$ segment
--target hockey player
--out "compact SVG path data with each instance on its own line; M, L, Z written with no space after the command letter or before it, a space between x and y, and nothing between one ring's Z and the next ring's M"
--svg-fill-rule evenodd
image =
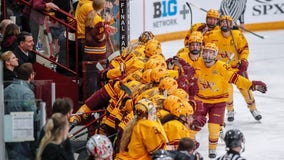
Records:
M151 154L155 151L159 149L165 149L166 145L166 139L165 135L163 131L162 125L157 122L156 113L156 108L150 100L146 99L142 99L135 104L134 109L135 118L128 123L122 137L120 147L120 152L117 154L116 159L121 160L127 159L146 160L151 160Z
M247 41L244 35L238 30L232 30L233 24L233 19L229 16L222 16L220 19L220 24L221 30L217 30L209 32L204 35L204 43L212 42L216 44L219 50L217 58L222 61L231 66L231 68L239 74L248 79L247 71L249 62L248 64L249 49ZM260 120L262 117L258 110L256 108L255 100L252 91L249 89L239 89L247 104L248 108L253 116L256 120ZM233 104L233 87L234 86L230 85L229 90L229 97L227 103L227 121L234 121L234 113L235 115Z
M216 158L216 151L219 135L220 129L224 122L224 113L227 99L229 95L228 90L229 84L235 84L239 88L247 90L250 89L254 91L256 90L260 92L265 93L267 89L266 84L261 81L251 81L231 70L229 68L225 63L217 59L218 50L217 46L213 43L208 43L204 46L202 55L203 59L196 67L196 76L198 77L198 81L199 91L195 99L202 101L206 112L204 114L208 114L209 120L208 119L209 141L209 158Z
M208 31L215 30L215 29L219 29L218 23L219 17L219 11L214 9L211 9L207 11L206 19L206 23L197 23L193 25L192 26L188 32L184 40L184 43L185 47L188 46L189 41L188 43L189 38L192 33L192 32L197 31L201 32L203 34Z
M217 158L217 160L245 160L245 158L241 157L241 151L242 153L245 149L245 139L243 133L238 129L231 129L226 132L224 140L225 140L226 147L226 151L228 151L224 155Z
M190 36L188 40L188 45L184 47L178 51L177 56L178 57L182 59L187 63L194 68L195 67L195 63L201 59L200 54L202 50L203 40L203 35L198 31L193 31Z
M191 105L185 100L173 95L169 95L164 101L164 108L171 113L167 115L161 120L170 145L172 145L174 149L177 149L178 144L180 139L184 137L188 137L192 139L195 139L194 135L192 135L190 131L190 127L193 121L193 116L192 118L193 113L193 109Z

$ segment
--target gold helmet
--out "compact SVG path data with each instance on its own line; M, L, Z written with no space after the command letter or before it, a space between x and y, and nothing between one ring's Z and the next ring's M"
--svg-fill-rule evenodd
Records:
M205 50L212 50L216 52L218 52L218 48L215 43L208 43L202 48Z
M148 58L154 55L158 54L162 54L162 52L161 45L159 41L155 39L152 39L148 41L145 45L145 54L147 58L148 56Z
M156 119L156 108L154 104L148 99L144 98L140 100L135 104L134 108L135 114L139 119L148 118L146 119L151 120L155 121Z
M186 101L174 95L169 95L164 101L164 108L172 114L178 117L184 116L188 116L193 114L193 109L191 105Z
M150 77L152 69L149 69L145 70L142 74L142 83L150 83L151 81L151 75Z
M190 36L188 42L188 44L195 42L197 43L201 43L202 45L203 40L203 36L201 32L197 31L193 31Z
M144 70L158 68L165 68L166 70L167 66L166 61L162 59L149 59L145 64Z
M165 91L166 90L168 94L171 94L173 90L177 89L178 88L178 84L176 80L174 78L170 77L167 77L163 78L160 82L158 86L161 90Z
M207 12L207 16L205 17L209 18L207 17L214 18L218 19L219 17L219 11L214 9L209 9Z
M168 76L168 74L167 69L163 68L159 67L161 68L156 68L152 69L150 76L151 76L151 80L154 82L158 83L164 78Z
M150 40L154 38L156 36L150 31L144 31L139 37L139 39L138 37L139 42L146 43Z
M229 24L233 24L233 20L231 16L227 15L223 15L222 17L221 15L220 22L222 22L223 20L227 20L231 23Z
M188 100L189 99L189 95L188 94L184 89L178 88L172 91L172 95L178 96L180 98L184 100Z
M216 59L218 52L218 48L215 43L207 43L203 48L203 54L202 54L204 62L206 63L210 63L216 60ZM212 51L214 52L209 52Z

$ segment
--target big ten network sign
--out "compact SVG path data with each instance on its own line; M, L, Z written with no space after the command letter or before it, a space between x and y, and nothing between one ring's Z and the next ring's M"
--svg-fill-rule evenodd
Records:
M153 9L151 13L152 14L151 18L152 16L152 28L155 29L160 29L164 27L173 27L177 25L179 25L184 22L185 19L189 19L189 10L185 4L184 1L180 0L163 0L159 1L153 1L155 2L146 1L146 3L152 3L152 5ZM146 15L146 17L150 17L150 15ZM149 6L150 4L146 5Z

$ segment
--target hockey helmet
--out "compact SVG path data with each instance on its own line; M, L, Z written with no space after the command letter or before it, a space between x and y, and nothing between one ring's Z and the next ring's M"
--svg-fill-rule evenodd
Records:
M164 108L172 114L178 117L184 116L188 116L193 114L193 109L191 105L186 101L174 95L169 95L164 101Z
M113 149L112 144L109 139L105 135L99 134L95 134L87 141L86 148L88 153L96 158L105 159L112 159L113 153Z
M150 40L154 38L156 36L150 31L144 31L139 37L139 39L138 37L139 42L146 43Z
M144 98L140 100L135 104L134 109L134 113L137 117L142 119L145 118L149 120L151 120L155 121L156 119L156 108L154 104L149 99L145 98Z
M148 69L146 70L142 73L142 82L145 83L150 83L151 81L151 75L150 77L152 69Z
M167 69L163 68L159 68L161 67L152 69L151 74L150 73L151 80L152 82L159 83L163 78L168 77L168 74Z
M219 17L219 11L214 9L209 9L207 12L207 16L205 17L209 18L207 17L214 18L218 19Z
M149 58L150 57L157 54L162 54L162 51L160 42L156 39L152 39L148 41L145 45L145 56Z
M242 147L244 150L245 139L243 133L238 129L231 129L227 131L224 138L225 143L227 148L232 149L230 148L238 147Z
M174 90L178 88L178 84L177 82L174 78L170 77L167 77L163 78L160 82L158 86L161 90L165 91L166 90L168 94L171 94L173 91Z
M189 95L188 94L184 89L178 88L172 91L172 95L178 96L180 98L184 100L188 100L189 99Z
M167 68L167 65L165 60L161 59L149 59L145 64L144 70L158 68L158 67L161 68Z
M233 24L233 20L231 16L228 15L224 15L220 17L220 22L225 21L223 20L227 20L230 24Z
M201 43L202 45L203 40L203 36L201 32L197 31L193 31L190 36L189 39L189 43L188 41L189 44L194 42Z
M207 43L203 48L203 60L207 63L211 63L209 62L215 61L218 53L218 48L215 43Z

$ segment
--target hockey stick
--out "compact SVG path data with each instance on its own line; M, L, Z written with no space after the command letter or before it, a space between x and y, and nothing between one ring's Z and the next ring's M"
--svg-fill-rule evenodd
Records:
M192 28L193 21L192 8L191 8L189 3L187 1L186 4L188 7L190 12L191 18L191 26Z
M245 28L243 27L238 26L235 22L234 22L236 26L237 26L243 30L256 36L262 39L264 39L264 36L262 36ZM208 12L206 9L198 7L198 6L192 3L189 3L190 5L204 12Z

